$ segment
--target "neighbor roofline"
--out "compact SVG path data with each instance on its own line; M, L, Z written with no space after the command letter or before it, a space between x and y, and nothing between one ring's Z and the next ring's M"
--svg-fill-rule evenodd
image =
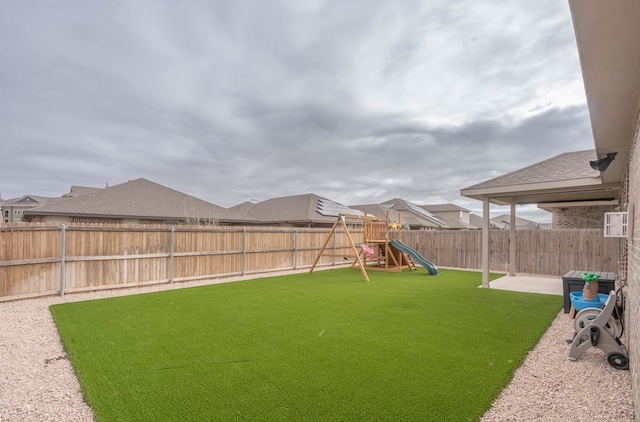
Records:
M71 217L94 218L134 218L157 219L163 219L167 217L142 216L107 214L84 213L70 212L65 212L39 211L36 209L30 209L32 210L25 211L23 215L34 216L58 216Z
M69 217L92 218L124 219L162 220L177 220L181 221L198 219L196 220L206 220L205 218L184 216L160 216L138 215L103 214L83 213L57 212L49 212L51 211L40 212L33 209L24 212L24 215L31 216L58 216ZM224 221L237 221L233 219L213 218L213 220ZM245 220L236 220L239 221L247 221Z

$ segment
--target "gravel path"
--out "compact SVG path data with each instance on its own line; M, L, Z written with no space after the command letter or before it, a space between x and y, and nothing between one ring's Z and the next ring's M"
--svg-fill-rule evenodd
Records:
M0 422L17 421L93 421L92 410L83 402L78 381L66 356L49 310L50 304L70 302L203 285L205 281L96 292L69 294L63 297L49 297L0 303ZM575 362L567 360L569 346L564 340L573 334L573 321L561 311L536 347L531 351L523 365L518 369L513 380L481 420L485 422L508 421L634 421L634 416L629 371L622 371L611 368L600 350L591 348ZM236 277L207 283L236 281L242 277Z

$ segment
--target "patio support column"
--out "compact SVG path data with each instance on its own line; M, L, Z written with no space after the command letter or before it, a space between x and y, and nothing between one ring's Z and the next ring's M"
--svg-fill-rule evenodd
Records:
M510 214L509 235L509 267L508 276L515 276L516 270L516 205L515 200L511 204Z
M484 196L483 199L483 207L482 238L482 288L490 288L489 279L489 222L490 216L489 197Z

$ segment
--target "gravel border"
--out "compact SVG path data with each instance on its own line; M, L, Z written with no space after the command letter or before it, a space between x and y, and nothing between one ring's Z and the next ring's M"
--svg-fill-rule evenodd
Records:
M533 350L529 352L523 364L517 369L511 382L502 392L489 411L481 418L481 422L508 421L608 421L635 421L631 384L630 371L612 368L607 362L605 354L599 349L590 347L575 361L570 361L568 357L570 346L565 340L572 337L574 330L574 320L561 310Z
M49 310L51 304L73 302L226 282L298 272L291 271L256 276L236 277L213 280L72 294L0 303L0 421L59 421L93 421L93 413L83 400L78 381L68 360ZM564 341L573 334L573 321L561 310L536 347L530 352L510 383L480 421L486 422L503 421L634 421L630 371L620 371L609 366L603 353L599 349L589 348L576 362L568 361L569 345Z

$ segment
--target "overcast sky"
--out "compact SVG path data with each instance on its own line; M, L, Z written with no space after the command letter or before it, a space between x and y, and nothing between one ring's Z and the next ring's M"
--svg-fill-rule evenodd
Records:
M312 193L346 204L376 203L398 197L420 204L454 203L478 212L483 204L460 196L460 189L568 151L594 148L569 6L566 0L505 0L289 1L167 0L106 1L26 0L0 2L0 193L4 199L30 194L59 197L73 185L103 187L142 177L226 208L248 200ZM547 212L528 213L528 207L519 207L517 216L551 220Z

